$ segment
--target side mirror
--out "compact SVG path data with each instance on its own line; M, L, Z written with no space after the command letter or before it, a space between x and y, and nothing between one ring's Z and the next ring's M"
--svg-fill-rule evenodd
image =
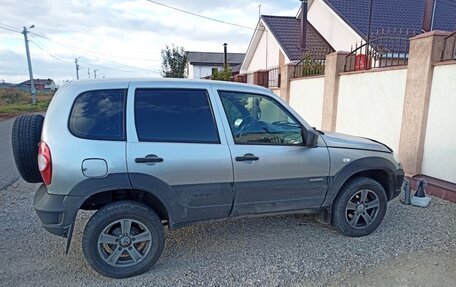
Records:
M318 145L318 141L319 135L315 130L311 129L309 130L303 130L303 137L306 141L306 146L309 147L315 147Z

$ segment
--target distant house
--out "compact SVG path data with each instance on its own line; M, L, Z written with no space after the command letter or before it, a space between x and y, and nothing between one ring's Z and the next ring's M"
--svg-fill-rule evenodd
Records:
M335 50L332 47L318 31L307 21L304 27L300 17L288 16L276 16L262 15L260 19L247 51L246 56L241 68L241 73L244 73L274 67L301 60L306 52L318 50L327 51L327 54ZM301 47L301 30L303 26L306 30L306 42L305 47Z
M444 0L313 0L307 0L307 9L300 8L296 16L272 16L262 15L249 45L246 56L241 69L241 73L245 73L277 66L301 60L307 51L323 48L329 48L333 51L351 51L352 47L361 41L367 41L367 34L383 30L407 31L419 33L432 30L444 30L449 31L456 30L456 2ZM301 46L303 34L300 30L305 27L305 47ZM370 10L370 3L372 3L372 10L371 19L369 22ZM433 10L433 3L437 4ZM434 18L431 14L435 10ZM303 22L303 18L308 20Z
M224 53L208 52L203 52L187 51L188 61L188 69L189 73L188 77L198 79L207 77L212 75L214 69L222 69L224 64ZM227 61L233 72L239 72L240 66L244 60L245 54L241 53L227 53Z
M1 82L0 83L0 89L7 89L15 87L15 84L9 83L3 81Z
M57 86L54 82L53 80L48 78L49 79L34 79L34 84L35 88L37 91L48 92L53 92L57 90ZM23 82L16 85L17 88L24 90L30 90L30 80L28 80Z

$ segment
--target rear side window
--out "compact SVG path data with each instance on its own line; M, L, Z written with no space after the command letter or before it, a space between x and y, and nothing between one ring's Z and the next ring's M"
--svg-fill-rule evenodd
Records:
M69 121L69 129L72 134L81 138L99 140L125 140L125 114L126 90L101 90L84 92L77 97L72 108Z
M135 95L135 123L139 141L164 142L208 143L220 143L215 121L206 90L170 89L137 89Z

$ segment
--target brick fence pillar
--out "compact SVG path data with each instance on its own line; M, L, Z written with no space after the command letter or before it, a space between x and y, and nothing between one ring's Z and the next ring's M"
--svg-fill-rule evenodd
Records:
M405 171L407 175L412 176L421 173L421 169L424 150L424 144L431 90L433 73L433 64L439 61L444 47L444 37L450 33L439 31L433 31L413 37L410 42L408 65L401 132L399 147L399 155Z
M324 91L323 99L322 122L322 130L335 131L336 127L337 113L338 96L339 86L339 74L344 71L345 60L347 55L350 53L339 51L330 54L326 56L325 70Z
M267 88L268 86L268 80L269 72L266 70L259 70L255 72L254 71L253 80L255 82L252 82L256 85L262 86Z
M290 102L290 82L293 77L295 64L290 63L285 65L281 66L280 73L280 97L285 101L288 103Z

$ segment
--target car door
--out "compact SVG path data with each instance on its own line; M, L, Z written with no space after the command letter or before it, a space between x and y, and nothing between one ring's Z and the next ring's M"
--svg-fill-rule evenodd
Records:
M323 202L328 186L329 164L329 155L324 142L320 139L317 147L306 147L302 134L303 125L283 106L275 96L267 94L258 94L247 92L218 90L219 102L226 115L223 119L232 132L228 139L233 160L235 188L236 194L232 215L267 213L320 207Z
M219 123L221 114L214 110L206 84L190 84L181 88L175 88L177 83L138 83L130 85L128 96L128 130L127 153L128 169L133 188L149 190L163 201L170 205L174 216L173 226L183 225L187 222L227 217L231 209L234 195L232 186L233 182L233 176L231 158L224 133Z

